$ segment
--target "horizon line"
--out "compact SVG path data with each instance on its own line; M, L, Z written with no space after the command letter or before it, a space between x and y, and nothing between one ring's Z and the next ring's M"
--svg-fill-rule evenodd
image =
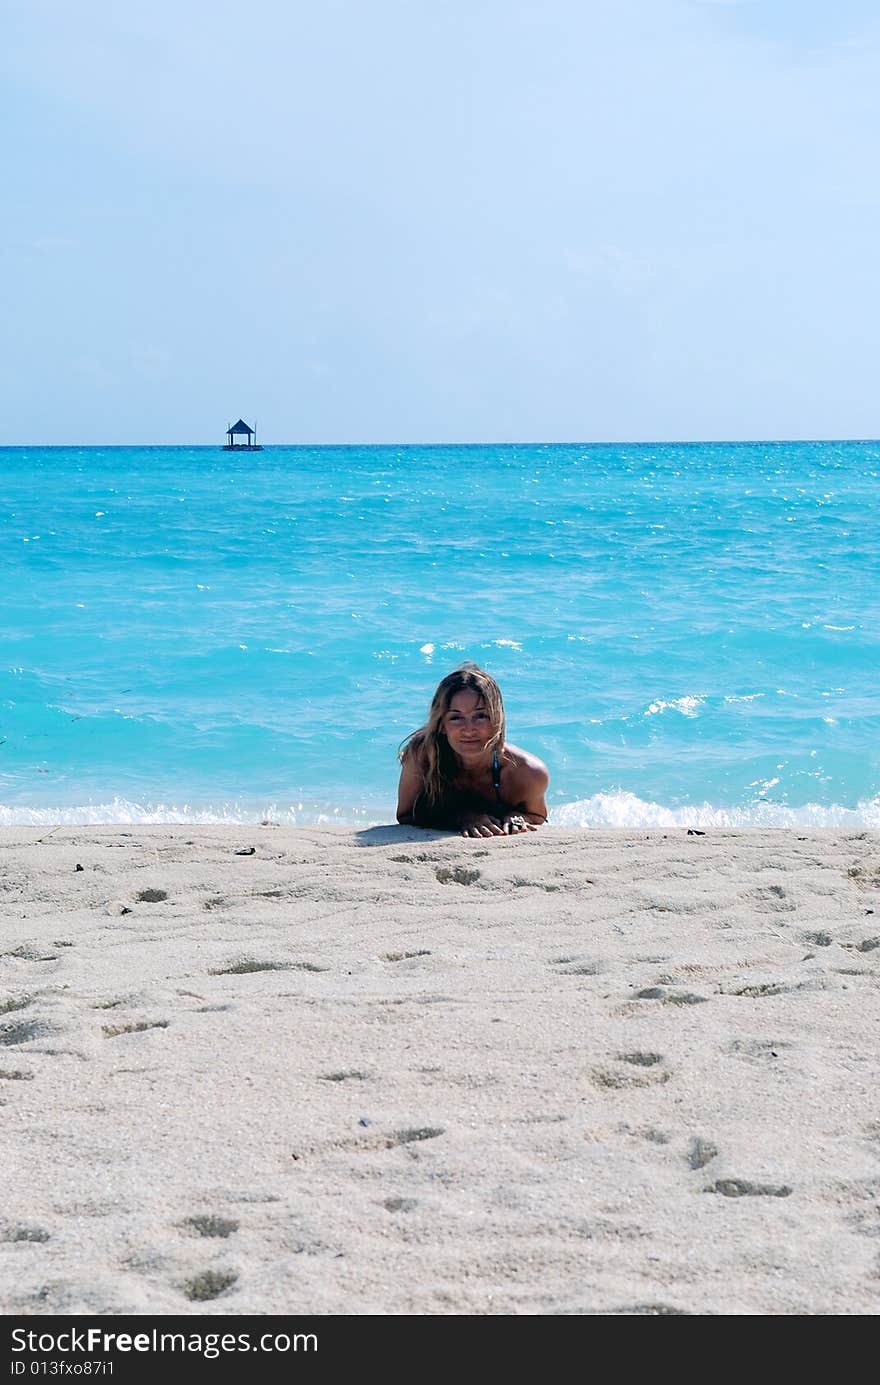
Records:
M675 446L726 445L778 445L794 443L880 443L880 437L830 437L675 438L644 438L552 441L536 439L499 441L495 440L354 442L280 442L260 444L259 448L238 447L230 449L221 443L189 442L161 443L153 442L49 443L37 442L15 443L0 443L0 452L33 448L65 450L74 448L94 450L109 448L117 450L150 448L161 449L221 450L245 453L273 448L285 449L344 448L543 447Z

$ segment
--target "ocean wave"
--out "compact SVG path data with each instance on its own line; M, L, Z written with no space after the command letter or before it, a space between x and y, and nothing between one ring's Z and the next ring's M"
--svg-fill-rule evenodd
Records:
M297 827L323 825L371 826L395 820L393 813L370 812L360 807L346 807L320 802L302 803L281 807L274 803L260 805L231 802L220 804L194 804L138 803L115 797L105 802L58 806L12 806L0 804L0 827L25 826L138 825L231 825L268 823Z
M705 697L699 696L684 696L680 698L667 701L660 699L652 702L644 712L645 716L661 714L666 711L675 710L688 717L697 717L698 709L705 704Z
M675 807L641 799L630 792L602 793L550 809L549 826L579 830L602 829L781 828L855 828L880 829L880 795L852 806L811 804L793 806L756 800L743 805L719 806L707 802ZM293 827L332 825L362 828L395 823L393 808L348 806L315 800L288 805L230 802L219 804L141 804L117 797L104 802L65 806L0 806L0 827L27 826L43 827L95 825L236 825L268 823Z
M631 793L621 791L613 793L602 793L555 808L550 812L549 823L554 826L574 828L669 829L694 828L836 828L843 827L880 828L880 796L857 803L854 808L836 804L826 805L811 803L795 806L756 800L742 805L718 806L707 802L674 807L643 800Z

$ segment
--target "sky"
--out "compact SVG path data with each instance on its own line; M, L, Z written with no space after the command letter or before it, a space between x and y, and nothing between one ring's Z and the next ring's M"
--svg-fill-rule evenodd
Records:
M93 0L1 0L0 123L4 171L0 356L0 444L215 444L238 415L258 425L263 443L381 443L877 437L880 433L880 294L878 140L880 133L880 13L875 0L499 0L155 0L148 7Z

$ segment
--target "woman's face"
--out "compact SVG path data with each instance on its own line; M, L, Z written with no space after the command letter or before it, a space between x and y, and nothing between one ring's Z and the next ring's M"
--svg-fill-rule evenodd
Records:
M448 710L443 719L442 726L452 750L464 760L481 757L495 730L482 697L475 690L469 689L458 692L452 697Z

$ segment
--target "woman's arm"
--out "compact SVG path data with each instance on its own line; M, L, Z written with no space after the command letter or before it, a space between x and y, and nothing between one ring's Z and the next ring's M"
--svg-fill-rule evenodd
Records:
M505 793L508 800L514 804L513 815L525 819L525 830L533 830L547 821L546 791L549 784L549 772L546 765L537 757L526 752L518 751L518 760L510 777ZM505 831L510 831L510 813L505 813L502 819Z
M549 772L543 762L535 758L534 765L530 766L529 775L526 791L520 810L527 820L536 825L546 823L548 816L548 811L546 801L546 791L549 784Z
M549 773L545 764L535 756L516 749L514 762L508 771L504 790L505 806L496 813L463 814L461 825L462 835L469 837L516 834L534 831L547 820L546 790L549 784Z
M407 752L404 756L402 763L398 792L397 819L399 823L406 825L414 825L413 810L417 798L424 788L423 779L416 765L414 754Z

